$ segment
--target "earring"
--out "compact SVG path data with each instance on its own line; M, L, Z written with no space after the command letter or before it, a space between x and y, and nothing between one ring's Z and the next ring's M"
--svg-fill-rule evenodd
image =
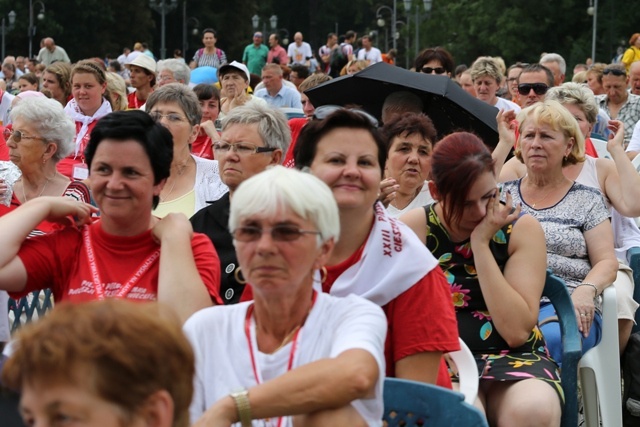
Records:
M246 281L243 276L241 278L241 267L238 267L234 272L234 277L236 281L240 284L246 284Z
M568 156L569 155L565 155L563 159L564 159L564 162L567 162Z
M328 272L325 266L324 266L320 268L321 279L321 283L323 283L327 280L328 274Z

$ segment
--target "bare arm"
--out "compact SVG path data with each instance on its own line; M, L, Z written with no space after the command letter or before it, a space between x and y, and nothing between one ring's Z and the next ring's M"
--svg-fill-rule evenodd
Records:
M495 176L500 176L501 171L506 159L515 143L515 134L516 124L512 122L515 118L515 112L500 110L496 118L498 124L499 138L498 144L492 152L492 157L494 161L494 170Z
M399 219L401 221L411 228L424 245L426 243L426 238L428 230L426 214L424 208L420 207L411 210L402 215Z
M24 241L32 230L41 222L46 219L53 221L62 220L71 224L71 219L65 220L67 216L76 217L76 222L80 225L90 222L91 213L96 211L96 208L88 204L76 201L70 198L58 197L38 197L24 204L12 212L0 217L0 235L2 235L3 248L0 252L0 289L11 291L20 291L24 289L27 279L27 273L23 263L17 255Z
M607 143L607 151L611 154L615 167L606 159L597 159L599 176L601 170L604 169L604 188L606 195L618 212L626 216L633 217L640 216L640 176L634 167L624 151L623 145L624 135L624 126L622 122L612 119L609 123L609 128L614 133Z
M166 303L175 308L182 322L186 321L194 312L212 305L210 296L197 268L194 258L191 242L193 231L189 222L185 215L172 213L157 223L152 230L153 237L161 244L158 289L158 301Z
M414 354L398 360L395 364L395 377L428 383L436 385L442 352L423 352Z
M545 281L546 259L546 245L544 233L538 221L531 216L525 215L519 218L513 227L509 244L509 258L502 273L488 244L498 230L517 219L520 213L519 205L511 214L511 196L507 195L506 205L500 204L498 196L489 201L485 218L471 234L471 245L474 256L474 262L483 296L497 330L510 347L517 347L526 342L537 321L541 296Z
M347 405L352 401L370 396L373 392L380 373L376 360L368 351L357 349L350 349L331 359L323 359L299 367L281 376L249 389L249 396L252 418L257 419L310 413L326 409L338 408ZM232 397L225 397L217 402L195 423L194 427L228 426L232 423L239 421L236 407Z
M195 69L197 65L195 61L192 60L189 64L189 66L191 69Z

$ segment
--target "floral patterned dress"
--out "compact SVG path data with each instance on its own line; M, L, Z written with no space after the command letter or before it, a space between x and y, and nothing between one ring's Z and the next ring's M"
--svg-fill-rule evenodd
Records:
M458 322L459 334L475 356L478 367L480 378L484 380L511 381L533 378L542 380L550 384L558 394L561 400L564 400L557 364L549 356L544 339L537 326L532 331L527 341L519 348L510 348L506 342L499 334L493 323L484 300L474 265L474 260L469 239L461 242L453 242L439 220L432 204L424 207L427 218L428 231L426 244L437 260L449 283ZM509 224L497 232L490 243L490 247L499 267L503 269L508 259L508 244L513 225Z

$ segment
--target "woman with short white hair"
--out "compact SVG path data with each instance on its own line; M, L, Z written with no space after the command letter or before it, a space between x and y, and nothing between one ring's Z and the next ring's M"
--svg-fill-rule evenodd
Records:
M159 88L170 83L181 83L185 85L188 85L190 81L190 74L191 70L183 60L177 59L166 59L158 62L157 66L158 76L157 80Z

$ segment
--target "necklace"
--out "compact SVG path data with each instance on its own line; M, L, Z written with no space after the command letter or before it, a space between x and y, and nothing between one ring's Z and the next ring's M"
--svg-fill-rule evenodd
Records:
M189 165L189 159L187 159L187 161L181 165L177 166L178 171L175 179L174 179L169 191L164 198L161 198L161 201L164 202L168 200L176 184L179 179L184 173Z
M531 207L535 209L537 204L538 204L544 201L553 191L557 189L557 186L554 186L548 191L544 194L544 196L531 204L530 205Z
M22 180L22 191L25 204L28 201L25 190L25 182L26 181ZM46 188L48 183L50 182L52 178L48 178L50 179L47 179L40 193L35 197L41 197L44 192Z

